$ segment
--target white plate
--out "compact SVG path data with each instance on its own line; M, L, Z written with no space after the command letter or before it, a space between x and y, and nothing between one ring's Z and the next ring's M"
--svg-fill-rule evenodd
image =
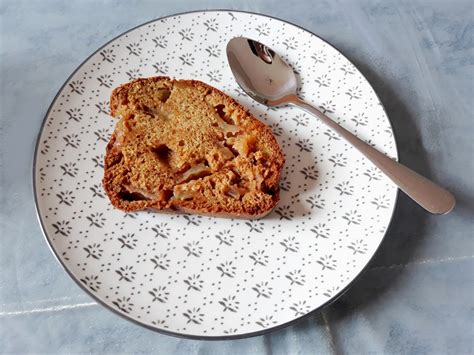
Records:
M98 301L127 318L150 328L172 334L200 338L227 338L254 335L286 325L325 305L339 295L367 265L381 242L392 216L398 190L375 168L356 151L314 118L295 108L268 109L247 97L238 87L227 64L224 47L230 38L241 35L258 40L272 47L291 63L301 79L301 96L320 107L341 124L392 157L397 158L396 145L388 118L371 86L357 69L333 47L310 32L281 20L260 15L233 11L203 11L176 15L156 20L133 29L106 44L85 61L64 84L47 113L39 137L35 156L34 185L39 219L51 249L74 280ZM112 208L101 186L103 154L115 121L107 115L109 96L113 88L134 78L158 75L202 80L231 95L272 128L286 156L286 164L281 182L281 202L271 214L258 221L223 219L186 215L171 215L145 212L125 214Z

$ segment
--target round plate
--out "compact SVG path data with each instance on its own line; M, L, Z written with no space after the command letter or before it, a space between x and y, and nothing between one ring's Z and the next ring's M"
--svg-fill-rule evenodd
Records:
M127 318L150 328L176 335L200 338L228 338L254 335L286 325L325 305L340 294L368 264L382 240L392 215L398 190L380 172L336 134L299 109L290 107L269 109L248 98L238 87L227 64L225 46L232 37L244 36L256 39L272 47L290 63L301 80L300 96L313 103L344 126L392 157L397 158L396 145L389 121L377 96L362 74L336 49L310 32L289 23L262 15L231 11L201 11L170 16L147 23L125 33L99 49L78 68L59 91L46 116L39 136L35 155L34 186L38 214L46 238L53 252L74 280L98 301ZM109 97L113 88L134 78L158 75L204 81L218 88L248 107L253 114L271 127L286 156L286 162L281 181L281 202L271 214L260 220L237 220L181 214L174 215L144 212L126 214L112 207L101 185L105 147L116 121L108 115Z

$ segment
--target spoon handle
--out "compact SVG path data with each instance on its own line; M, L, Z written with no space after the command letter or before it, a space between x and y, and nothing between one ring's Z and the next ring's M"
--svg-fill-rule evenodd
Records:
M455 197L448 191L403 165L395 161L383 154L342 127L316 108L300 99L295 97L289 101L293 104L316 116L325 124L331 128L348 141L352 146L358 150L393 181L399 188L426 210L433 214L445 214L450 212L455 206Z

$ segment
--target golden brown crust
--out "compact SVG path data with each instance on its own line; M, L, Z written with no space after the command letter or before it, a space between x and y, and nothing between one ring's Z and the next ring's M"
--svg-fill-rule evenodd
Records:
M116 88L111 95L110 106L112 115L120 119L106 149L103 185L113 205L124 211L151 209L163 211L181 211L208 215L247 218L259 218L270 212L279 200L279 180L284 161L283 155L270 129L254 117L239 103L215 88L196 80L174 80L164 77L138 79Z

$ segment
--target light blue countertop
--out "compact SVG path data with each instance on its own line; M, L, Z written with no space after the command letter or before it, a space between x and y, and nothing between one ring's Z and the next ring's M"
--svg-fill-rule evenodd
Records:
M343 1L272 1L268 0L236 1L199 0L189 1L39 1L1 0L0 5L0 142L1 198L0 217L0 352L87 353L143 352L189 354L309 354L341 353L468 354L473 352L474 326L474 252L473 233L474 199L473 166L474 12L472 0ZM333 304L301 323L267 335L243 340L211 342L181 339L159 334L130 323L93 302L66 274L49 251L36 220L31 181L32 159L36 136L48 106L67 77L86 57L104 43L131 27L161 16L184 11L211 8L239 9L275 16L302 26L328 40L352 60L369 79L384 103L394 128L402 162L451 189L459 200L456 209L448 216L430 216L401 194L392 224L383 244L369 268L345 295Z

